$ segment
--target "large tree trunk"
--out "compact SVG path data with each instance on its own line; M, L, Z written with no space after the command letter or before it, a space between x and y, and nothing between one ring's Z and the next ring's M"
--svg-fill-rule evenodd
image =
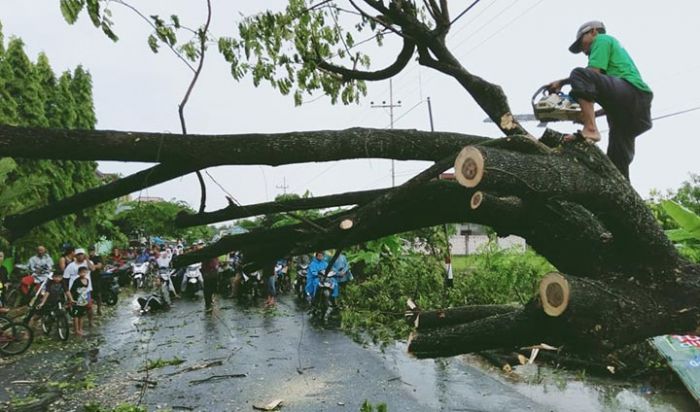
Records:
M512 349L543 343L563 347L570 352L606 354L623 345L634 343L649 337L670 333L682 333L695 330L698 324L697 302L700 297L697 267L686 267L683 272L651 288L625 276L604 281L551 274L544 278L540 293L522 309L484 317L459 324L424 330L419 329L410 336L408 351L419 357L440 357L497 348Z

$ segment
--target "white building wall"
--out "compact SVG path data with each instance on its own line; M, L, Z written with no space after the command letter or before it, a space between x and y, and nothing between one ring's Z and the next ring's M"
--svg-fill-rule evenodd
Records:
M450 237L450 245L452 255L468 255L477 253L488 243L489 239L487 235L454 235ZM500 249L508 249L513 248L522 251L526 250L526 243L524 239L513 235L503 238L498 238L497 242Z

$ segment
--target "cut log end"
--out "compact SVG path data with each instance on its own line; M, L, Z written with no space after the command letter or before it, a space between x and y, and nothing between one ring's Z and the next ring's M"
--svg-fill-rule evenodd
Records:
M484 196L482 192L478 191L472 195L470 202L470 206L472 210L474 210L480 207L481 203L483 202Z
M570 294L570 287L568 282L564 276L557 272L551 272L544 277L540 283L539 288L539 296L545 313L550 316L555 317L559 316L565 311L568 306Z
M344 230L348 230L352 228L354 223L353 222L351 219L343 219L345 220L341 221L339 225L340 229Z
M477 186L480 182L483 176L484 168L484 158L481 152L475 146L467 146L460 151L455 161L455 176L458 182L465 187L472 188Z

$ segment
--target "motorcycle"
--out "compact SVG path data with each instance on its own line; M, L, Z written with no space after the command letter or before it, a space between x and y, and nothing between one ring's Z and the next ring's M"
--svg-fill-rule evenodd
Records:
M188 266L184 274L183 285L183 289L185 289L180 292L185 296L192 298L196 292L203 289L202 280L201 267L201 263L198 263Z
M294 289L297 299L302 302L306 302L305 295L305 288L307 280L308 268L309 265L301 263L297 265L296 275L294 283Z
M5 300L8 307L18 307L28 305L38 294L45 284L51 277L53 272L47 268L42 268L35 273L29 273L28 266L19 264L14 267L13 278L20 279L17 285L13 287L9 286Z
M107 266L103 272L101 273L100 292L103 302L110 306L115 306L118 302L118 297L120 290L118 272L123 269L115 266Z
M149 262L143 262L141 263L132 263L131 282L135 289L139 289L144 287L146 279L149 269Z
M336 313L337 315L337 307L334 298L332 297L334 288L337 281L336 276L336 272L332 271L325 273L321 271L319 275L318 283L315 294L312 299L310 312L312 319L317 321L323 324L327 324Z
M254 272L250 275L245 273L246 272L241 271L241 284L240 288L239 297L253 300L263 295L262 291L264 287L264 283L262 277L262 273L259 271Z
M276 284L278 288L279 293L286 293L291 289L290 280L288 274L288 266L282 262L278 262L274 268L274 274L276 277Z

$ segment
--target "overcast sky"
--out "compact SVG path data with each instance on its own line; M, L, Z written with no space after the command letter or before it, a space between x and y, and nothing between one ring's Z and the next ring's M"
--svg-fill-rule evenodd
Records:
M537 86L567 76L572 67L586 65L586 56L570 54L567 49L580 23L599 18L631 54L646 81L655 92L652 115L659 116L700 106L700 56L698 52L700 4L697 0L675 0L664 3L633 0L589 0L585 2L569 0L483 0L454 25L447 44L468 70L504 87L514 113L531 113L530 98ZM85 14L71 27L61 17L58 0L0 0L0 19L6 39L13 35L23 38L32 61L43 50L57 72L83 64L91 73L99 129L180 132L177 107L191 78L191 72L168 51L152 54L145 41L151 30L136 14L116 4L111 5L119 42L114 43L94 28ZM370 101L389 101L389 82L370 83L368 97L358 105L332 106L325 96L297 108L290 99L263 85L256 89L249 78L238 83L230 76L229 67L213 48L207 56L204 71L186 109L189 133L221 133L274 132L361 127L389 127L389 111L370 107ZM244 205L274 199L286 179L287 191L301 193L308 190L317 195L391 186L390 160L360 160L275 167L261 166L219 167L208 171ZM436 129L498 137L498 128L482 121L485 115L455 80L412 63L393 80L395 100L402 102L395 112L395 128L430 129L425 98L431 97ZM632 184L645 197L651 189L676 189L689 173L700 173L698 127L700 110L657 121L653 129L637 139L637 155L631 167ZM236 25L242 16L282 5L283 1L213 0L212 33L216 36L234 36ZM180 15L182 23L195 28L205 21L205 0L131 0L145 14ZM200 192L193 174L143 191L143 195L180 199L197 206ZM397 185L427 166L425 162L396 162ZM144 168L146 164L101 162L100 170L127 175ZM221 190L205 175L209 191L207 211L227 205ZM378 67L397 53L398 43L390 42L372 56ZM453 16L473 1L450 1ZM575 126L562 123L552 126L562 131L574 131ZM533 122L524 125L536 136L542 133ZM600 148L608 146L605 135ZM600 129L608 129L603 119Z

